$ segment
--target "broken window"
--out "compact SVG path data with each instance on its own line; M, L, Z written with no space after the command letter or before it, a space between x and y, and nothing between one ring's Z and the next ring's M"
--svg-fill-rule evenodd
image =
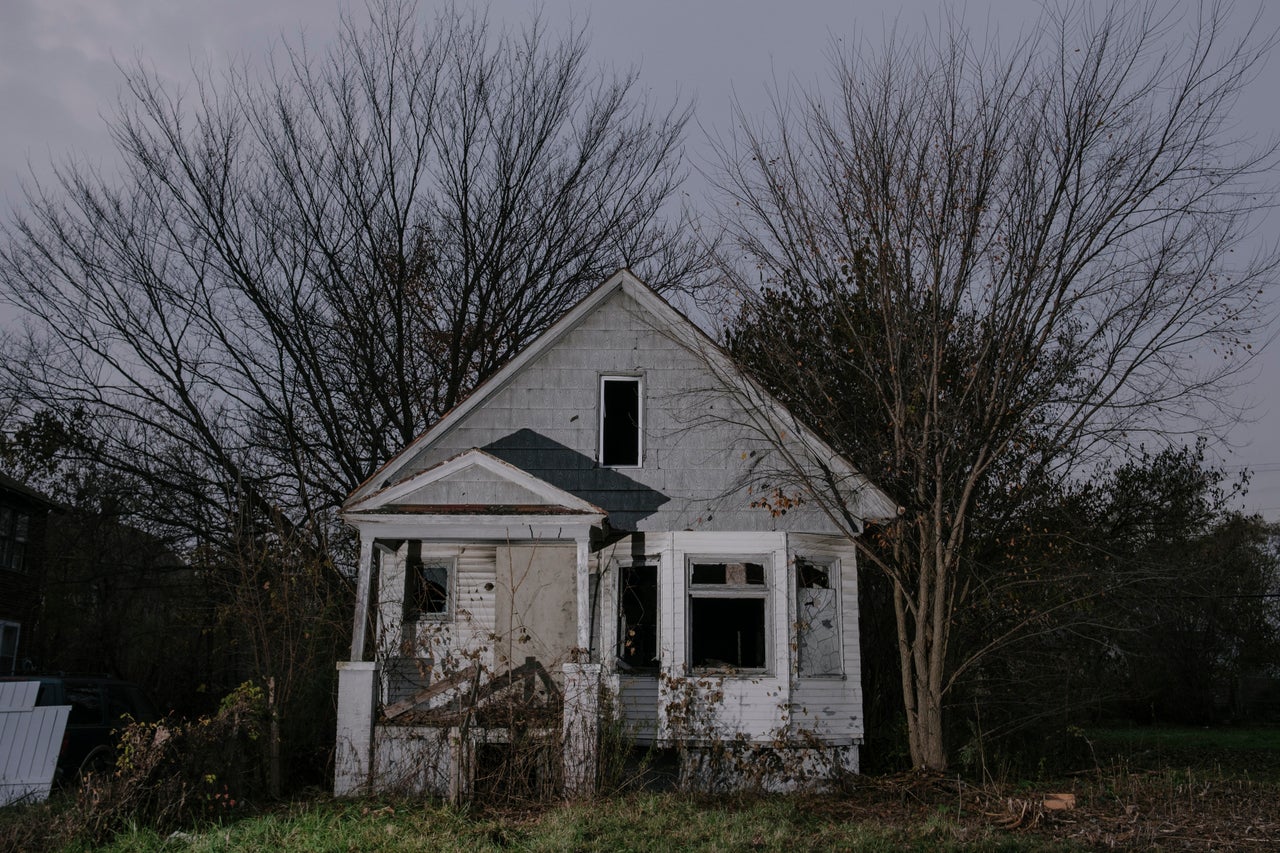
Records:
M437 558L423 558L421 542L409 542L405 568L406 578L405 621L415 621L421 619L439 619L449 616L452 560Z
M834 563L825 563L804 557L797 557L795 562L796 570L797 666L799 675L810 676L837 675L842 673L837 601L834 577Z
M765 581L765 561L692 560L690 564L688 630L690 663L694 668L760 670L767 669L767 612L768 590Z
M601 389L600 464L609 467L639 467L641 459L641 380L637 377L601 377Z
M627 670L655 670L659 664L658 641L658 574L656 565L644 564L622 565L619 570L619 597L618 662Z

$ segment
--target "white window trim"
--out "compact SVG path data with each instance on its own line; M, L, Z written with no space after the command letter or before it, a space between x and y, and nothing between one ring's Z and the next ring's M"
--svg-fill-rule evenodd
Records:
M644 463L645 443L644 439L646 410L644 377L640 374L600 374L598 382L597 396L598 412L598 424L597 459L600 466L612 469L623 470L643 468ZM604 394L605 383L609 381L621 381L634 382L637 387L638 424L637 429L637 465L607 465L604 461L604 447L605 443L604 420L605 415Z
M750 679L773 674L774 665L773 604L773 562L771 555L762 553L751 554L685 553L685 613L684 638L686 671L700 675ZM764 652L765 666L757 668L726 668L695 666L692 661L693 609L689 602L695 598L738 599L752 598L764 601ZM697 563L734 563L758 563L764 569L764 583L760 585L729 586L725 585L696 585L692 583L693 565Z
M843 610L842 567L840 558L833 555L820 555L801 553L795 553L792 557L792 574L790 595L796 614L793 626L793 635L788 639L795 646L795 664L797 677L807 680L844 680L847 676L844 641L844 615ZM808 674L800 672L799 620L799 570L798 563L800 559L828 569L828 580L835 595L835 609L836 627L840 651L839 658L840 664L838 673Z

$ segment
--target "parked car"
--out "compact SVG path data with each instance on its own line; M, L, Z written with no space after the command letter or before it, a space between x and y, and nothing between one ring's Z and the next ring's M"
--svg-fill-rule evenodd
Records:
M71 707L58 759L55 782L71 781L84 772L109 768L114 765L116 743L119 731L128 721L155 722L160 717L141 689L132 683L105 676L33 675L0 678L0 681L39 681L40 685L36 702L37 706L67 705Z

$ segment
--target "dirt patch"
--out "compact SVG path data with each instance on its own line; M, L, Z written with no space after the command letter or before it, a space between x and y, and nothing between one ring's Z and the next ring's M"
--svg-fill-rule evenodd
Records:
M1154 771L1132 772L1116 769L1046 783L1042 786L978 786L956 778L912 773L859 779L842 795L804 800L802 807L827 820L875 821L917 837L923 829L942 833L961 843L994 834L1029 835L1099 849L1274 850L1280 843L1280 810L1276 809L1280 783L1243 779L1207 778L1192 771Z

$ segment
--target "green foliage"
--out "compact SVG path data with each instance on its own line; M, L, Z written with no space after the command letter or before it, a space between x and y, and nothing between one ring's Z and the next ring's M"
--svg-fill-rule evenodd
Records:
M115 769L111 774L93 774L83 781L76 807L79 836L101 842L131 825L140 824L161 829L190 825L193 820L213 818L240 809L263 793L261 732L266 711L261 688L246 682L222 700L218 713L188 721L167 720L159 723L133 723L126 727L121 737Z
M961 612L962 642L977 642L1033 617L1039 629L1015 646L995 651L961 685L953 701L974 761L976 741L985 742L987 764L1002 763L1024 772L1046 753L1065 765L1087 766L1089 756L1064 735L1073 723L1100 717L1202 723L1238 717L1245 710L1227 703L1239 676L1270 666L1280 655L1280 582L1273 526L1230 509L1233 497L1244 487L1206 463L1204 443L1142 454L1082 482L1062 484L1055 493L1021 505L1000 524L976 528L969 559L982 565L992 593Z

